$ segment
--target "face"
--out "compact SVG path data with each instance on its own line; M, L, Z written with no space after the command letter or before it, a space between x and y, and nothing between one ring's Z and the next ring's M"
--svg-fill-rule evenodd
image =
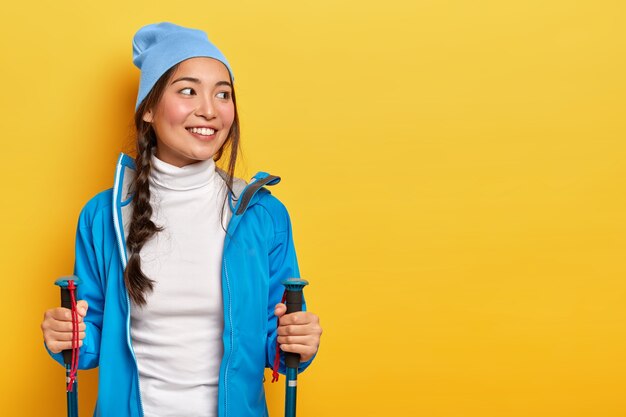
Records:
M156 157L167 163L180 167L212 158L220 149L228 137L234 118L235 110L232 98L232 87L228 70L221 62L211 58L197 57L181 62L169 81L157 106L145 112L142 119L152 125L157 137Z

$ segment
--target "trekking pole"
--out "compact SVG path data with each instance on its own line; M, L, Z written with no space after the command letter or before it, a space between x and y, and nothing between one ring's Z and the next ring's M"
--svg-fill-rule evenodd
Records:
M300 359L300 354L288 352L285 353L286 374L286 387L285 410L285 417L296 417L297 378ZM308 281L297 278L289 278L282 281L286 289L286 303L287 309L286 314L297 312L302 310L303 296L303 287L308 285Z
M76 305L76 288L80 283L80 279L75 276L68 276L59 278L55 281L55 285L59 286L61 290L61 306L71 310L72 324L72 348L62 351L66 371L67 413L67 417L78 417L78 406L77 397L78 385L77 376L79 353L79 320Z

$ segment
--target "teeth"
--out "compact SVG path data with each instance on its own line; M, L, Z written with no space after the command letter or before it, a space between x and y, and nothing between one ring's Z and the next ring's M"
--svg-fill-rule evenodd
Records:
M206 136L211 135L215 133L215 130L208 128L200 128L192 127L194 128L189 128L188 130L193 133L197 133Z

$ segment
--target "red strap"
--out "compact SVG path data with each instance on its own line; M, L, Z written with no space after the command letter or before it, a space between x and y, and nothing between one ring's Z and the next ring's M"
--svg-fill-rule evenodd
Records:
M69 280L67 288L70 294L71 300L72 333L72 357L71 361L70 374L66 391L71 392L73 388L73 385L76 379L79 359L79 321L76 303L76 297L75 293L76 287L73 280Z
M277 382L279 378L279 374L278 371L280 364L280 345L277 341L276 344L276 352L273 366L272 379L271 383ZM285 303L286 299L286 289L282 296L281 303ZM278 328L279 322L277 319L277 330Z

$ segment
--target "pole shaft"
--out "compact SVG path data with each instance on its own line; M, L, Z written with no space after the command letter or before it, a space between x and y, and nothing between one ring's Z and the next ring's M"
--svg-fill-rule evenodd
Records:
M76 378L73 384L72 391L67 391L66 395L67 395L67 412L68 417L78 417L78 404L77 400L78 390L78 382ZM66 364L66 382L65 386L67 390L67 384L69 380L71 371L71 364Z
M297 389L297 368L287 368L286 377L286 388L285 411L285 417L296 417L296 411Z

